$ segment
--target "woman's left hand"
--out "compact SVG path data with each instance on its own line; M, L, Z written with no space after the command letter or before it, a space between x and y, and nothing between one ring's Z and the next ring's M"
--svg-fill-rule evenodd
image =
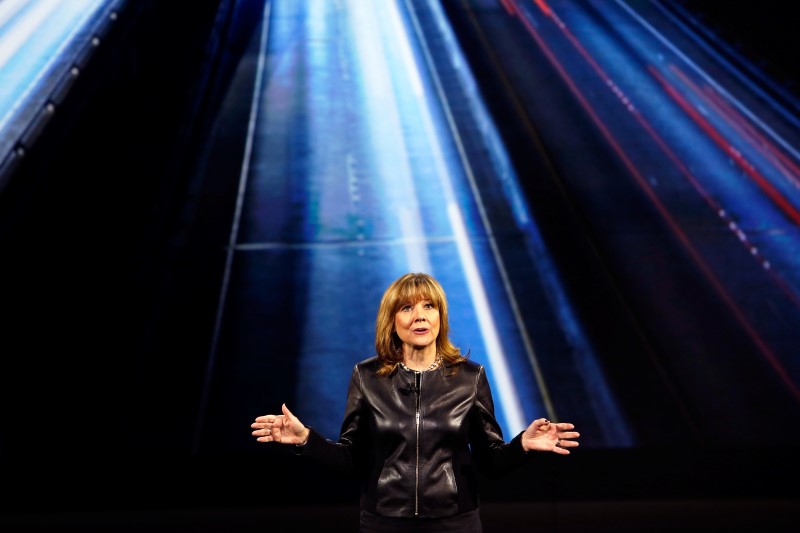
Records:
M543 418L541 418L533 421L523 433L521 438L524 451L536 450L537 451L551 451L561 454L568 454L571 452L566 448L572 448L580 446L576 439L581 435L577 432L573 431L574 425L570 423L555 423Z

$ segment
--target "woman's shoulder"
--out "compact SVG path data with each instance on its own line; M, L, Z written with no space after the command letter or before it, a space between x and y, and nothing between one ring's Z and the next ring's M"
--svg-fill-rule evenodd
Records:
M478 374L483 369L483 365L472 360L468 359L463 359L457 363L453 364L444 363L446 367L457 371L457 373L462 373L465 375L470 376Z
M365 370L369 369L374 370L379 366L378 356L371 356L371 357L364 359L360 361L355 364L355 368L359 370Z
M470 360L466 360L464 363L472 372L477 373L483 370L484 370L484 365L480 363Z

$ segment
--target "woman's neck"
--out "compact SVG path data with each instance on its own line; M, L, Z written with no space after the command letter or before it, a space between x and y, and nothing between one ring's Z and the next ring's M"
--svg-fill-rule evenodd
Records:
M405 353L403 362L405 366L412 370L422 371L430 369L432 365L434 365L437 360L437 354L435 349L432 345L431 349L419 350L410 350Z

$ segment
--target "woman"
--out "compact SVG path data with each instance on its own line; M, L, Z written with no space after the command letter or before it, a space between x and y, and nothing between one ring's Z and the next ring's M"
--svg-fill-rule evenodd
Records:
M537 419L507 443L494 414L493 400L484 367L467 359L449 339L446 295L438 282L427 274L409 273L395 280L383 294L376 320L376 356L355 364L349 386L344 418L338 442L332 442L302 423L284 404L281 415L260 415L251 426L258 442L276 442L295 445L296 454L318 461L339 472L360 475L363 480L361 496L361 532L418 531L443 531L480 532L482 528L478 511L477 471L494 478L522 465L535 450L566 454L578 444L573 424Z

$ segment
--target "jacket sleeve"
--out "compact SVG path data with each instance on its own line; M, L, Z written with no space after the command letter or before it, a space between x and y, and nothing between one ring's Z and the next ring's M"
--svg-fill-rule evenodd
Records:
M483 475L489 478L498 478L523 465L528 459L528 455L523 448L521 441L522 431L509 442L505 442L500 426L495 416L493 399L489 383L483 365L477 374L476 395L471 414L470 427L470 446L477 465Z
M353 475L361 470L367 458L367 451L371 448L369 443L368 418L366 414L363 390L359 368L355 365L348 389L346 407L339 438L336 442L326 438L311 427L308 442L303 446L295 446L295 453L313 460L339 473L346 475Z

